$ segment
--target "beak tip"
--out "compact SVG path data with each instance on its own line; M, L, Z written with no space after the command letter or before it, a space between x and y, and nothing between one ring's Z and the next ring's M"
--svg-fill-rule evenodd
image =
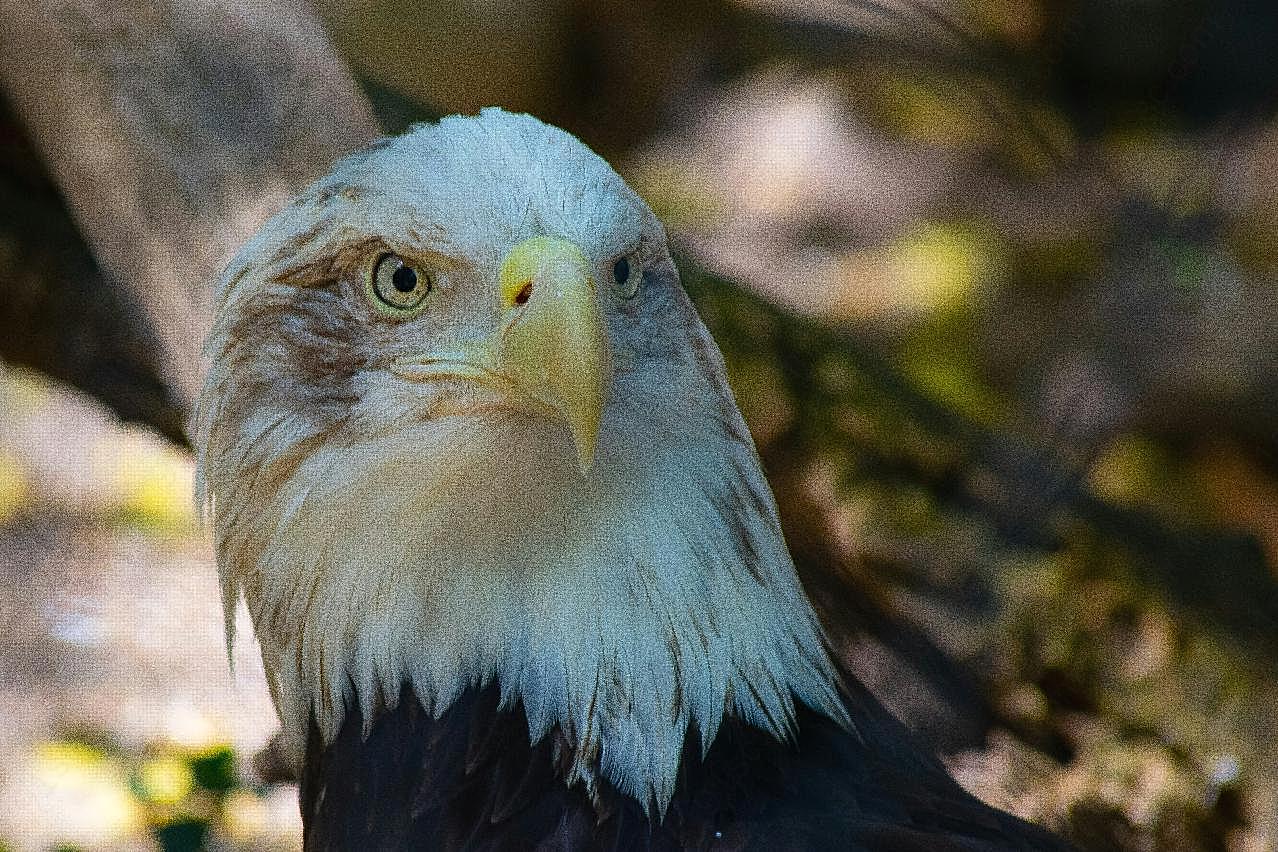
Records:
M592 470L595 459L597 436L577 434L573 437L577 452L578 470L584 477Z

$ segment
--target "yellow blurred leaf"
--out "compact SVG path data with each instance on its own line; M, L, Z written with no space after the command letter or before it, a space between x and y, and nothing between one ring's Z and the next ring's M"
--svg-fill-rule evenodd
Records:
M0 374L0 399L10 415L26 416L36 412L47 402L50 396L48 381L38 373L28 369L4 365Z
M186 762L175 757L167 756L148 761L141 766L140 779L145 794L148 799L159 804L175 804L185 798L192 790L194 782L190 768Z
M982 30L1024 47L1031 45L1042 36L1046 24L1044 11L1041 5L1033 0L967 0L971 13Z
M100 463L110 467L117 494L118 510L125 520L140 527L163 532L180 532L194 527L195 516L192 498L193 472L191 461L173 449L136 442L112 442L99 448L97 455Z
M963 301L972 291L989 259L983 243L972 229L957 224L927 223L908 234L892 246L892 266L903 286L903 294L918 306L937 310L946 308Z
M141 825L141 811L129 791L122 769L100 750L82 743L57 741L39 744L35 750L33 763L34 793L41 801L40 821L56 827L60 834L69 840L84 845L101 845L135 833Z
M1091 470L1090 481L1098 496L1113 502L1128 505L1136 503L1151 492L1157 469L1160 463L1158 448L1148 439L1138 435L1127 435L1113 442L1107 450L1096 462Z
M869 249L851 252L843 257L840 272L844 280L835 313L844 317L869 318L884 321L893 317L912 323L971 304L988 281L1002 271L1000 246L974 226L960 222L924 222L911 229L892 242Z
M911 359L903 367L903 372L916 383L918 387L934 399L978 423L991 425L999 421L1002 408L998 399L971 371L959 363L936 360Z
M710 226L724 215L721 188L713 184L706 173L685 168L676 163L664 161L649 161L627 171L627 178L666 226L672 230L694 230Z
M12 516L26 501L29 490L29 485L25 470L19 461L0 449L0 524Z
M966 105L965 92L951 81L917 79L901 75L887 75L880 80L879 107L884 119L895 132L908 139L932 145L954 148L966 147L988 141L991 133Z
M100 750L84 743L61 741L39 743L35 749L35 764L37 775L42 782L55 784L66 778L87 772L98 770L107 763L107 756Z

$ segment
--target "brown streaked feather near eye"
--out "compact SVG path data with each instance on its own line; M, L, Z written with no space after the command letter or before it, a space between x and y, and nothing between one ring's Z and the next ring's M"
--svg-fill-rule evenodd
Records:
M291 237L283 243L267 261L268 266L276 266L301 254L303 249L312 245L320 235L324 234L332 229L332 219L321 219L310 228Z
M358 184L327 184L310 196L300 196L294 203L298 205L308 205L322 206L339 197L348 202L357 202L365 195L366 189Z
M355 269L367 258L385 250L383 240L375 238L359 238L342 226L331 224L306 242L299 243L296 254L287 256L272 265L270 281L300 288L326 286L336 283L343 274Z

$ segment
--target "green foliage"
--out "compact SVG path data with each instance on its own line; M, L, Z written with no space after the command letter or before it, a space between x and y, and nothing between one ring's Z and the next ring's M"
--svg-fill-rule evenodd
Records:
M237 774L235 753L228 745L211 749L207 752L193 757L190 762L191 771L195 781L202 788L218 793L225 793L235 788L240 782Z
M124 807L137 819L164 852L196 852L211 847L224 848L229 824L238 818L236 812L251 811L267 790L239 774L237 754L229 745L188 746L165 740L152 741L137 749L127 748L108 732L82 726L66 731L61 738L41 745L36 753L44 768L64 785L83 785L99 794L104 785L118 785ZM119 821L132 823L135 818L120 815Z
M681 260L687 285L724 352L735 389L761 443L788 441L790 464L832 466L841 474L835 516L856 519L857 553L875 567L875 590L927 623L942 604L965 610L960 633L954 621L935 635L980 672L1000 723L1052 759L1039 765L1024 752L1016 761L1040 773L1027 783L1044 792L1065 784L1072 792L1065 802L1040 801L1038 814L1087 849L1219 849L1222 836L1248 826L1252 810L1278 771L1266 736L1278 692L1274 665L1275 581L1252 543L1221 527L1214 498L1205 491L1192 459L1152 433L1121 434L1089 467L1089 475L1033 510L1038 468L1002 463L992 448L1007 440L1010 401L988 391L975 406L946 395L844 332L787 316L732 285ZM902 358L934 359L946 339L962 341L963 317L955 314L934 325L936 347L904 348ZM780 430L750 414L778 404L786 413ZM1030 510L1009 519L1007 495L1023 493ZM1078 254L1062 247L1068 257L1052 275L1071 275ZM941 600L923 604L909 589L931 587ZM1032 434L1024 444L1042 459L1052 455Z
M154 834L163 852L197 852L204 849L210 826L208 820L188 818L173 821L156 828Z

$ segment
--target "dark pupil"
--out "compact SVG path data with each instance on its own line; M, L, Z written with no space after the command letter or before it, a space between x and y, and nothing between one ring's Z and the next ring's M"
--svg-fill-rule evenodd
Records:
M406 265L402 265L392 273L392 283L396 290L405 294L410 293L415 289L417 282L417 275L413 269Z
M616 282L620 284L624 284L630 276L630 265L628 259L623 257L615 262L613 271Z

